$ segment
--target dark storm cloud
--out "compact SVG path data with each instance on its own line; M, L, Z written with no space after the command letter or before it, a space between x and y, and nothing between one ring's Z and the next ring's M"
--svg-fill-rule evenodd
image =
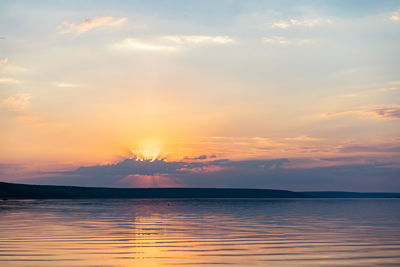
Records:
M67 172L64 174L81 175L93 176L106 175L130 175L134 174L147 175L152 175L158 173L175 173L179 169L185 167L188 163L180 162L168 162L163 160L147 161L142 161L134 159L126 159L116 164L106 165L100 165L85 167L80 167L72 172Z
M331 166L307 168L289 168L290 161L286 159L262 160L250 160L234 161L225 159L209 161L181 162L183 161L171 162L157 160L153 162L147 161L137 161L133 159L126 159L116 164L81 167L69 172L62 172L52 173L53 177L40 178L28 181L32 183L67 185L94 186L119 187L130 186L138 183L128 183L136 179L141 179L141 175L150 177L156 176L171 180L173 184L186 187L220 187L243 188L268 188L298 190L333 190L356 191L400 191L400 170L397 164L350 164L338 166Z
M188 160L203 160L216 158L216 155L212 154L213 155L206 155L205 154L195 157L186 157L183 159Z
M67 172L62 172L62 174L69 175L94 176L105 176L112 175L110 176L143 175L166 174L173 174L189 172L197 168L206 168L212 166L227 168L242 169L267 168L274 167L279 167L288 161L288 159L258 160L233 161L225 159L203 162L191 162L173 161L171 162L163 160L147 161L149 160L142 161L134 159L126 159L115 164L105 165L99 165L84 167L80 167L75 170ZM203 155L197 158L199 159L203 159Z
M255 170L264 170L270 168L280 168L280 166L289 161L286 159L262 160L233 161L225 159L203 162L186 162L180 161L170 162L162 160L148 161L142 161L134 159L126 159L115 164L105 165L99 165L84 167L80 167L72 171L64 172L52 172L57 177L39 179L41 183L72 184L94 186L112 186L117 185L120 180L129 175L167 175L172 176L181 181L182 184L186 184L186 180L190 181L190 177L197 177L198 173L210 172L213 173L233 171L234 172L249 173ZM211 188L214 185L208 184Z
M204 160L208 158L207 155L201 155L197 157L185 157L186 160Z

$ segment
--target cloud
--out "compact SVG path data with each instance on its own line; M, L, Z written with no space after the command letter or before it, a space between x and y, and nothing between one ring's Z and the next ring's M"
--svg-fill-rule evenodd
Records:
M293 42L281 36L272 36L270 37L265 37L262 39L263 43L271 44L275 44L284 45L290 44Z
M277 45L283 45L281 46L290 45L307 45L315 43L315 40L309 39L288 39L282 36L269 36L271 37L266 37L262 38L262 42L266 44Z
M400 191L400 169L383 163L363 164L351 164L304 168L288 168L284 165L291 162L286 158L269 160L246 160L234 161L225 159L203 162L168 162L159 160L153 161L137 161L133 159L126 159L115 164L81 167L69 172L59 172L45 173L47 178L39 178L31 179L30 183L96 186L108 186L117 187L124 186L147 187L168 187L172 186L187 187L219 187L242 188L271 188L295 190L325 190L370 191ZM383 178L386 183L381 183Z
M200 168L220 167L221 169L250 168L272 168L279 167L283 164L288 162L288 159L263 160L251 160L233 161L226 159L216 160L204 162L167 161L163 160L139 160L135 158L129 158L115 164L84 167L80 167L74 171L70 172L64 172L64 174L75 175L87 175L91 176L102 175L143 175L166 174L176 174L184 172L191 172ZM198 158L205 159L204 155Z
M4 77L0 77L0 83L19 83L19 81L15 79L11 78Z
M379 91L382 92L389 92L396 91L400 88L396 87L383 87L379 88Z
M192 144L190 144L191 147L200 151L205 151L205 150L214 155L218 155L219 158L225 154L235 155L241 155L241 157L245 157L252 158L260 156L260 154L265 155L266 151L271 152L271 150L275 150L283 147L283 143L264 137L250 137L224 136L204 136L199 140Z
M120 49L129 50L146 50L150 51L159 52L165 51L170 52L176 51L179 47L174 46L170 45L162 45L154 43L146 42L141 41L133 38L128 38L117 44L114 46Z
M340 152L349 153L396 153L400 153L400 145L397 144L387 143L378 144L380 143L376 144L360 145L356 144L352 145L347 145L340 148Z
M22 122L24 122L27 126L35 128L50 128L54 129L59 128L64 128L68 127L68 124L61 122L57 122L49 120L43 117L32 114L30 114L22 112L18 112L17 111L16 118Z
M307 136L305 135L300 135L302 136L291 137L285 138L285 140L292 141L316 141L320 140L320 138L316 138Z
M218 157L214 154L208 155L204 154L196 157L184 157L184 160L200 160L213 159Z
M286 29L290 27L292 25L289 22L285 21L278 21L280 22L275 22L271 24L272 29L273 28L277 28Z
M75 33L79 35L95 28L97 28L107 26L117 26L121 24L126 21L126 18L114 19L113 17L107 16L101 16L103 17L92 18L94 19L87 18L81 23L77 25L73 23L65 22L57 27L58 29L58 34L64 34Z
M368 115L375 115L375 118L382 119L390 119L395 120L400 119L400 105L392 105L392 106L377 108L364 109L335 112L328 113L322 114L322 117L330 117L348 115L361 115L359 116Z
M222 45L236 43L233 39L228 36L217 36L195 35L172 35L168 36L162 36L152 40L141 40L133 38L128 38L114 45L115 48L126 50L144 50L156 52L174 52L191 46L212 45Z
M385 108L380 108L367 111L364 112L369 112L374 113L377 117L387 119L400 119L400 106L395 106L391 107Z
M176 172L180 169L187 166L187 163L183 162L168 162L164 160L156 160L152 161L148 160L126 159L122 161L115 164L84 167L81 167L72 172L68 172L65 174L82 175L124 175L122 176L131 175L150 175L163 173L167 173L171 174Z
M207 155L204 154L196 157L186 157L183 159L188 160L204 160L208 158Z
M67 125L64 123L50 121L40 116L30 113L28 109L31 103L31 94L27 93L19 93L8 97L4 99L0 102L0 107L1 107L11 112L9 115L18 120L31 127L38 128L48 127L55 128L65 128Z
M6 107L8 109L15 112L20 112L24 110L28 107L30 103L31 95L28 93L19 93L14 96L10 96L6 98L2 101L2 106Z
M351 156L348 156L344 157L338 157L324 158L320 158L320 160L334 162L349 162L356 161L360 159L360 157L354 157L356 156L349 157Z
M3 58L5 59L0 59L0 64L1 72L4 73L10 74L11 73L15 73L28 71L26 70L28 69L18 66L12 62L7 58ZM0 82L9 83L17 83L20 81L10 78L4 77L0 77Z
M217 45L230 44L235 43L235 40L228 36L217 36L197 35L172 35L168 36L163 36L162 39L173 42L180 45L189 44L213 44Z
M393 21L394 22L399 22L400 20L400 9L397 10L393 12L392 13L389 18L389 20Z
M287 29L295 26L304 27L308 28L327 24L332 24L333 20L329 18L314 18L310 19L293 19L277 21L269 24L270 27L273 28Z
M389 82L389 84L394 85L400 85L400 80L396 80Z
M77 84L62 82L56 82L58 83L53 83L54 86L66 88L77 87L79 86Z
M99 185L114 186L120 184L120 181L128 177L153 176L159 176L168 177L179 184L188 184L186 180L194 175L196 176L200 174L209 173L233 172L237 171L242 172L250 172L262 170L279 168L289 160L285 159L263 160L253 160L233 161L225 159L202 162L196 161L197 162L174 161L157 160L153 161L147 160L138 160L134 158L132 159L125 159L115 164L90 166L86 167L80 167L72 171L64 172L54 172L53 174L61 175L62 179L69 178L80 177L81 182L91 185Z

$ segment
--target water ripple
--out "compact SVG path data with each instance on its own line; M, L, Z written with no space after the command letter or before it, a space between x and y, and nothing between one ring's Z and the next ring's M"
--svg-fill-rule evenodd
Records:
M214 266L218 265L233 266L400 266L400 200L396 199L307 200L235 199L168 200L168 204L163 200L50 200L6 201L0 202L0 266L88 266Z

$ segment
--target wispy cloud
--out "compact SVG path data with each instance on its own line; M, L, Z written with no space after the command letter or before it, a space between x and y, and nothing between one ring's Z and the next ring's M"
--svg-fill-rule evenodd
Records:
M0 83L19 83L19 80L14 79L12 78L4 77L0 77Z
M269 25L273 28L277 28L286 29L290 27L291 25L291 23L286 21L277 21L279 22L275 22Z
M240 155L242 159L243 157L252 158L262 155L269 154L273 151L276 151L283 147L285 144L279 141L264 137L257 137L219 136L204 136L195 142L185 145L195 150L202 151L206 150L209 153L216 156L220 158L225 155Z
M390 119L400 119L400 106L394 106L390 107L384 108L380 108L364 111L373 113L377 116L381 118Z
M379 91L382 92L387 92L396 91L400 88L396 87L383 87L379 88Z
M149 40L142 40L134 38L128 38L114 45L116 47L120 49L129 50L144 50L158 52L172 52L180 50L191 46L212 45L222 45L231 44L235 43L235 40L228 36L218 36L196 35L170 35L166 36L162 36L155 39Z
M5 59L0 59L0 66L2 64L6 64L8 62L8 58L3 58Z
M400 119L400 105L395 105L391 106L375 108L363 109L334 112L322 114L322 117L330 117L346 115L375 115L376 118L385 119Z
M345 160L349 163L361 162L373 164L385 164L388 166L397 166L397 168L400 168L400 138L390 138L388 139L375 139L365 140L361 141L356 139L350 140L342 143L336 147L337 151L336 156L332 156L337 158L346 157L354 157L354 159Z
M162 37L162 39L173 42L177 44L183 45L186 44L214 44L218 45L229 44L235 43L235 40L228 36L217 36L197 35L169 35L171 36L166 36Z
M205 160L210 156L208 156L204 154L199 156L193 157L184 157L185 160ZM214 158L216 157L215 155L211 155L210 158Z
M390 20L394 22L400 22L400 9L397 10L391 13L390 18L389 16L389 20Z
M7 58L0 59L0 69L3 74L5 73L9 74L14 73L24 72L28 70L27 69L19 66L14 63L15 62L10 62L9 58L5 57ZM13 79L7 78L1 78L0 76L0 80L2 80L2 82L18 82L18 81Z
M57 83L53 83L53 85L58 87L67 88L77 87L78 85L78 84L63 82L55 82Z
M295 26L309 28L322 25L331 24L333 23L333 20L329 18L313 18L311 19L296 19L282 20L274 22L267 24L272 28L274 28L287 29Z
M48 127L55 128L63 128L67 126L65 123L56 122L50 121L43 117L33 114L29 111L29 107L31 103L31 98L32 98L31 94L27 93L19 93L8 97L4 99L0 102L0 108L2 108L9 111L11 116L16 119L31 127L38 128Z
M2 104L2 106L8 109L9 110L16 112L20 112L27 108L28 107L30 103L31 95L28 93L19 93L15 95L7 97L8 98L3 99Z
M237 145L242 146L240 145L249 146L253 145L258 146L279 146L283 145L282 143L269 139L271 138L261 137L240 137L218 136L212 136L210 137L203 137L201 142L200 140L201 145L202 144L222 144Z
M286 37L278 36L271 36L269 37L265 37L262 39L263 43L270 44L276 44L283 45L287 45L292 43L292 41L285 38Z
M271 37L266 37L262 38L262 42L266 44L275 45L285 46L286 45L307 45L315 43L315 41L311 39L288 39L282 36L269 36Z
M399 144L389 143L377 143L375 144L362 144L364 145L357 144L347 145L340 148L340 152L351 153L359 153L357 152L366 153L370 152L373 153L400 153L400 146Z
M9 69L9 59L7 58L3 58L5 59L0 59L0 68L2 74L3 72L3 75L10 72ZM19 83L19 81L15 79L7 77L1 77L0 75L0 83Z
M101 16L103 17L92 18L94 19L88 18L86 18L82 23L78 24L71 23L67 22L65 22L57 27L58 29L58 34L67 34L72 33L81 34L93 29L96 28L107 26L117 26L125 22L127 18L122 18L116 19L112 17L108 16Z
M304 135L299 135L301 136L291 137L285 138L285 140L292 141L318 141L321 139L319 138L311 137Z
M145 50L159 52L165 51L170 52L177 51L178 47L170 45L163 45L155 43L141 41L133 38L128 38L119 43L114 46L121 49L130 50Z

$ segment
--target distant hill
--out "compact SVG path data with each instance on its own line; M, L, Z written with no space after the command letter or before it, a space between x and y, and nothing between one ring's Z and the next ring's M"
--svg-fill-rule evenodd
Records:
M241 189L219 188L112 188L90 187L63 186L43 185L34 185L20 184L0 182L0 199L76 199L99 198L391 198L400 197L400 193L366 193L344 192L296 192L284 190L260 189Z
M0 182L0 198L34 199L67 199L90 198L301 198L308 197L304 194L285 190L255 189L236 189L202 188L106 188L86 187L64 186L40 185L31 185L10 183Z
M375 193L373 192L367 193L351 192L333 191L311 191L307 192L300 192L314 198L398 198L400 197L400 193Z

